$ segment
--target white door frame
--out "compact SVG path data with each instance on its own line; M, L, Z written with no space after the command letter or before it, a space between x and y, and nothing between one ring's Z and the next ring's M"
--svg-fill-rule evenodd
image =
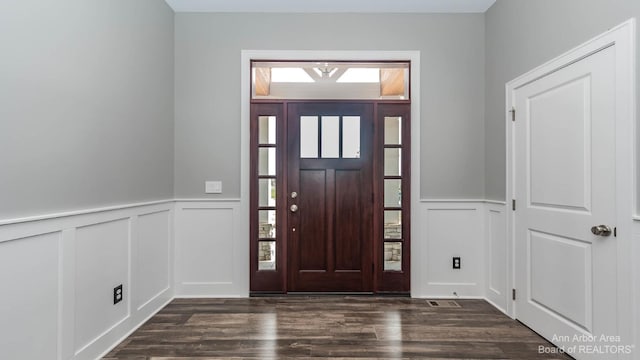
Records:
M618 290L617 296L618 310L618 333L626 343L633 343L633 320L635 311L634 292L634 281L639 281L632 276L633 257L631 244L636 200L635 186L636 182L636 136L635 117L636 107L635 86L636 82L635 69L635 48L636 40L635 19L631 19L623 23L506 84L506 185L506 198L508 204L515 198L514 127L510 111L515 106L515 90L540 78L580 60L606 47L615 46L616 60L616 101L615 105L616 115L616 214L618 234L616 239L618 262L617 270ZM508 272L512 288L516 289L515 278L515 241L514 212L510 209L507 214L508 254ZM507 313L514 318L518 317L514 301L507 301ZM525 199L517 199L519 203L524 205Z
M420 51L337 51L295 50L241 50L241 151L240 155L241 167L239 234L240 243L233 246L238 246L240 252L247 255L238 260L243 263L238 267L246 270L239 278L243 279L243 283L240 287L245 296L249 296L249 243L250 209L249 205L250 183L250 155L249 151L250 133L250 100L251 60L292 60L309 61L326 59L352 61L410 61L411 128L411 218L416 220L412 221L410 227L412 242L411 250L412 258L416 258L420 251L420 223L419 219L420 199L420 88ZM422 263L418 261L411 261L411 294L418 294L422 293L419 267Z

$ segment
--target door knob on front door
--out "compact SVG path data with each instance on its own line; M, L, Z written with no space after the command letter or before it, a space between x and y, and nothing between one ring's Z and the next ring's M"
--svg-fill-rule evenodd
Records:
M290 211L293 213L297 212L298 208L299 207L295 204L293 204L292 206L291 204Z
M612 231L610 227L606 225L599 225L591 227L591 231L594 235L607 237L606 236L611 236Z

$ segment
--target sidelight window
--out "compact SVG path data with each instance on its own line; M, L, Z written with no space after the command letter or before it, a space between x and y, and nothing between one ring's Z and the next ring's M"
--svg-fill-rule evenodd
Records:
M402 194L403 179L402 166L402 117L396 116L386 116L383 121L384 133L384 143L383 147L384 155L384 175L383 179L384 209L383 222L384 264L384 271L402 271L403 232L402 215L403 211Z
M276 136L276 116L258 116L258 154L257 158L258 166L258 182L257 193L258 197L257 222L258 252L257 250L258 262L258 270L276 270L276 249L277 233L276 229L277 217L276 203L277 195L277 162L276 153L277 149Z

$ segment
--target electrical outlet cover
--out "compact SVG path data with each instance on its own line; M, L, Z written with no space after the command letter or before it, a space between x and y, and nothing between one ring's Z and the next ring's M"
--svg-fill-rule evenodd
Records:
M114 288L113 293L113 301L114 305L122 301L124 297L123 290L123 285L121 284Z

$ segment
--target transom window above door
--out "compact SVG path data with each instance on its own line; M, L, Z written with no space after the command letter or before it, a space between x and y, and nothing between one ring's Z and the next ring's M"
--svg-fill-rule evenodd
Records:
M409 71L410 62L352 62L318 61L252 61L252 99L326 99L339 100L343 99L354 100L410 100Z

